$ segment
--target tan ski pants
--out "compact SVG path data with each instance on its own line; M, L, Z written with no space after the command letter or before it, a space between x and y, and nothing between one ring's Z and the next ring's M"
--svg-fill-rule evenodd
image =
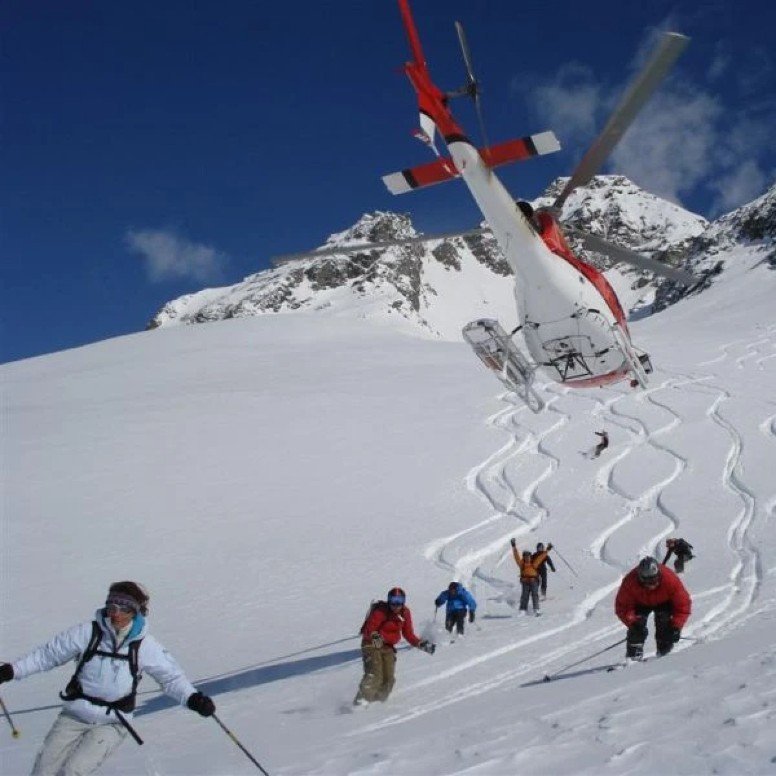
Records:
M362 646L362 657L364 669L364 675L360 683L358 692L355 701L364 700L369 702L386 700L392 691L395 681L395 672L396 654L393 648L389 646L384 646L377 650L371 644Z

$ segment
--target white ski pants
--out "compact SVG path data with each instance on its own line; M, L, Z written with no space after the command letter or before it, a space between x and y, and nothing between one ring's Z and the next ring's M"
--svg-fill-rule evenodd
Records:
M46 737L34 765L31 776L83 776L96 772L107 758L123 741L128 733L120 723L110 724L88 724L61 712Z

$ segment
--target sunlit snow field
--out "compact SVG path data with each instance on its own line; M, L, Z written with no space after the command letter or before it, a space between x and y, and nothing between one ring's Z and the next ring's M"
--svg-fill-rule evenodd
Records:
M316 313L255 318L149 332L2 367L2 660L12 660L61 629L92 616L111 581L136 578L152 592L150 630L174 653L198 688L214 697L219 716L272 774L776 773L776 333L775 274L742 250L710 291L632 325L634 340L651 353L656 372L645 392L621 387L573 392L551 383L539 385L549 409L535 416L504 393L463 344L421 337L391 324ZM612 611L620 576L647 553L662 555L669 535L690 540L697 555L683 574L695 608L674 655L613 673L595 669L622 658L620 645L545 684L541 679L625 637ZM245 774L257 771L215 723L173 706L146 678L135 723L146 744L125 743L103 768L106 774ZM395 691L389 701L352 714L351 703L361 672L356 633L369 603L395 585L404 586L420 635L438 640L438 652L400 651ZM22 736L14 741L0 719L0 772L27 774L72 669L65 668L0 688ZM552 541L571 568L557 554L542 618L517 616L518 578L507 541L514 535L521 547ZM479 601L477 621L452 645L434 617L433 599L453 579L464 581ZM595 462L583 456L605 427L611 447Z

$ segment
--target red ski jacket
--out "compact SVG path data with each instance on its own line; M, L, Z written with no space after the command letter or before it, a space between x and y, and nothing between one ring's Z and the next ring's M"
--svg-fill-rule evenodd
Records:
M410 610L405 605L397 613L390 609L386 602L381 601L375 605L373 611L367 618L361 632L363 638L362 645L369 645L371 634L377 632L382 637L385 644L393 647L400 641L402 636L415 648L419 645L420 639L414 632Z
M615 600L615 611L620 620L627 626L632 625L638 618L636 606L656 607L670 602L672 609L671 626L681 629L691 615L691 598L679 577L664 565L660 565L660 582L656 588L649 589L638 582L637 569L631 570L623 579Z

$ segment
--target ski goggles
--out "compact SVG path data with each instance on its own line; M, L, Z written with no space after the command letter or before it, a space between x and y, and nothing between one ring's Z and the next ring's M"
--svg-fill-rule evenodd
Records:
M391 596L387 598L387 603L391 606L404 606L406 598L402 596Z
M132 612L137 614L138 608L137 603L132 599L121 596L114 596L116 595L107 597L105 607L108 612L115 611L126 614Z

